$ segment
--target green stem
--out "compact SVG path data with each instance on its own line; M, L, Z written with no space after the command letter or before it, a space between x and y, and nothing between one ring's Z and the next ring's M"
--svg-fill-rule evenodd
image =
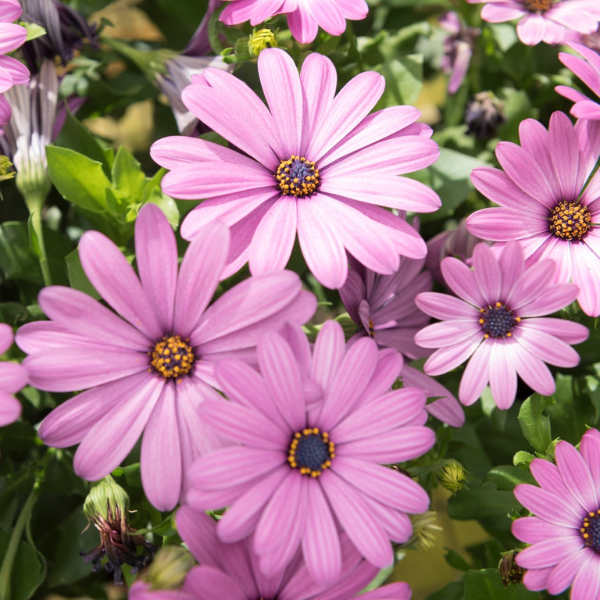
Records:
M38 242L39 260L45 286L49 286L52 285L51 276L45 245L43 232L41 210L34 210L31 214L31 219L32 227Z
M12 570L22 535L31 517L31 513L40 493L40 483L36 482L18 518L11 536L7 550L0 571L0 600L11 600L11 591L10 587Z

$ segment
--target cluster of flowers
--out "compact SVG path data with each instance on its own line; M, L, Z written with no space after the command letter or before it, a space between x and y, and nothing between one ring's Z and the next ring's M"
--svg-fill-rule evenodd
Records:
M405 213L436 211L440 198L428 187L403 175L433 165L440 152L415 108L400 106L371 113L384 91L384 77L371 71L356 76L336 95L337 75L332 61L316 53L305 58L300 74L288 53L274 48L261 52L257 64L266 103L224 68L206 68L193 75L181 98L185 109L232 144L232 149L201 139L180 136L157 141L150 150L155 162L169 170L162 183L164 192L178 199L205 199L183 221L180 232L190 243L180 266L175 235L164 214L154 205L143 206L135 225L136 272L116 245L98 231L85 232L78 247L83 270L111 310L85 293L59 286L43 288L38 301L48 320L27 324L17 331L16 344L29 355L22 364L0 364L0 426L18 419L20 404L11 396L26 383L50 392L81 392L57 408L40 425L39 436L47 445L64 448L76 445L74 472L91 482L103 478L123 462L141 436L141 474L145 493L156 509L167 511L182 503L176 519L180 533L201 565L191 570L177 598L324 598L345 600L362 590L379 570L393 563L392 542L405 543L413 533L409 514L427 511L429 495L407 475L388 467L424 455L436 442L428 414L458 428L464 421L463 409L451 393L432 378L467 362L458 394L463 405L475 403L488 383L498 408L508 409L515 400L518 376L539 394L552 395L556 383L546 364L570 368L580 360L571 346L587 339L587 328L569 320L546 317L576 301L589 316L600 316L600 171L594 172L600 155L600 104L567 87L557 91L574 101L575 126L563 112L552 115L548 129L533 119L520 124L521 145L500 142L495 153L503 170L485 167L472 172L474 186L499 207L477 211L455 232L430 241L429 248ZM542 487L518 486L516 495L536 516L515 521L514 535L532 546L518 555L528 588L559 593L573 583L573 599L596 598L600 589L600 434L594 430L585 435L579 452L563 441L556 448L557 467L542 459L532 462L532 472ZM566 27L582 34L595 32L600 16L597 0L490 0L482 17L495 22L520 18L519 35L527 43L563 41ZM220 15L224 23L259 22L276 13L286 13L292 34L303 43L314 39L319 25L336 36L343 32L346 18L362 19L368 10L363 0L336 2L233 0ZM297 238L308 268L323 286L337 290L358 332L346 342L340 323L326 321L312 346L301 326L313 317L317 301L286 266ZM571 45L583 58L563 54L560 59L595 92L600 93L600 56L579 43ZM9 23L21 14L17 0L0 0L0 48L7 53L24 41L23 27ZM1 57L1 92L28 79L24 68L12 58ZM366 599L410 597L406 584L393 584L361 596ZM248 264L251 276L212 301L220 283ZM131 591L131 598L176 597L139 583ZM12 329L1 326L0 350L12 344ZM431 292L436 275L455 295ZM228 508L217 524L202 512ZM403 362L427 357L423 372ZM405 387L391 390L399 376Z

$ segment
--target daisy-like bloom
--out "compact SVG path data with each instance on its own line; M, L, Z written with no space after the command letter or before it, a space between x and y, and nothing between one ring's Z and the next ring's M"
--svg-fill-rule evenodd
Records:
M161 183L165 193L180 199L207 198L183 221L182 236L191 240L202 226L220 220L232 228L232 244L225 275L233 274L249 260L251 273L258 274L285 268L297 237L308 266L320 283L330 288L341 288L348 274L346 250L373 271L390 275L399 269L399 254L419 259L426 255L425 243L412 227L380 206L419 212L432 212L440 206L439 196L428 187L414 180L397 176L431 165L439 155L438 145L430 139L431 128L415 122L420 112L409 106L393 107L368 115L384 91L384 77L372 71L355 76L334 98L337 76L332 61L316 53L306 57L300 77L292 58L281 49L263 49L258 58L259 73L269 108L239 79L220 70L206 69L182 95L183 102L199 119L234 145L240 152L203 140L172 137L157 141L150 150L155 161L170 170Z
M546 460L536 459L531 462L531 472L541 487L523 483L516 486L514 492L520 503L535 515L518 519L513 522L512 531L515 537L531 545L517 554L516 561L519 566L527 570L522 581L528 589L535 591L547 590L551 595L558 595L571 586L570 600L595 600L600 597L600 432L591 428L583 436L578 450L568 442L560 441L555 448L556 465Z
M596 52L582 44L572 42L567 45L580 54L583 58L578 57L568 53L560 52L559 57L560 61L584 82L596 95L600 97L600 55ZM600 103L590 99L582 93L570 87L561 85L554 88L557 92L575 103L570 112L577 118L593 120L600 120Z
M22 14L21 4L16 0L0 0L0 126L6 125L10 121L12 113L8 100L2 94L16 85L27 83L30 75L29 71L19 60L4 55L15 50L23 45L27 37L27 30L23 27L14 23Z
M221 398L211 385L216 384L213 373L215 362L227 356L253 361L257 341L264 332L285 322L304 323L313 315L317 303L312 294L301 290L300 278L292 272L280 272L248 279L227 291L209 307L228 253L229 231L220 223L201 233L188 248L178 272L178 257L175 236L165 216L155 205L144 205L136 221L135 240L139 279L121 251L106 237L95 230L84 233L78 251L83 267L91 283L118 315L82 292L61 286L46 287L39 295L40 307L51 320L26 324L17 333L17 345L30 355L25 360L32 386L57 393L88 389L58 407L42 422L38 435L47 445L62 448L79 444L73 464L77 475L95 482L120 465L144 431L141 449L141 476L147 498L160 510L171 510L179 500L185 468L213 441L199 417L198 408L205 398Z
M219 19L227 25L235 25L249 21L252 26L259 25L267 19L279 14L286 14L289 29L296 40L301 43L310 43L316 38L319 26L328 33L335 36L341 35L346 30L346 19L355 20L362 20L368 15L368 6L365 0L229 0Z
M269 333L257 344L260 373L239 361L222 361L215 369L218 382L231 402L206 401L200 409L203 420L236 445L202 457L192 466L187 502L199 511L231 506L216 526L220 539L227 543L240 541L254 532L253 550L258 556L262 574L272 577L289 564L301 545L308 572L315 583L334 585L342 573L342 553L338 531L344 531L361 556L378 569L393 564L391 540L405 543L413 530L407 513L421 513L429 507L429 496L416 482L400 472L382 466L416 458L432 448L435 436L426 426L425 394L415 387L389 391L402 366L402 357L393 349L378 350L375 341L365 337L347 348L340 323L329 321L319 331L313 350L299 326L285 328L284 334Z
M417 344L427 348L438 348L423 366L428 375L438 375L454 369L471 357L462 377L458 397L464 405L474 404L489 381L494 400L500 409L508 409L515 400L518 374L535 392L548 396L555 392L555 381L545 363L569 369L579 364L579 355L570 346L587 340L589 332L585 326L568 320L543 317L563 308L575 300L577 293L575 284L553 284L556 265L554 261L544 260L526 268L521 245L511 241L496 257L487 244L482 243L476 246L473 257L473 270L458 259L449 257L442 260L442 272L448 286L458 297L429 292L419 294L415 302L424 312L442 321L423 328L415 337Z
M399 351L405 359L414 360L426 356L430 353L415 344L414 337L417 332L430 322L429 316L422 312L415 303L415 298L418 293L432 290L432 277L430 273L422 271L425 259L415 260L403 258L398 271L392 275L380 275L351 260L352 269L345 284L340 290L341 299L352 320L360 327L360 331L350 338L349 343L366 336L371 337L381 348L390 347ZM403 384L408 387L418 387L424 390L427 396L440 398L426 406L429 413L444 422L456 427L462 426L464 422L464 411L456 399L447 389L430 377L417 369L404 364L401 373Z
M302 558L298 555L289 567L272 577L265 577L258 567L258 560L251 550L252 538L233 544L225 544L217 537L215 521L207 515L187 506L179 508L176 519L178 532L200 565L189 572L178 597L174 591L150 591L147 584L140 582L133 585L129 596L130 600L167 600L174 598L189 600L223 599L230 600L349 600L356 597L366 600L384 599L391 600L410 600L411 594L409 586L404 583L394 583L360 596L355 596L370 583L379 570L363 560L345 534L340 535L341 555L341 577L334 585L321 585L312 581Z
M22 408L20 402L12 396L24 387L27 382L27 371L22 365L11 362L6 362L2 361L0 364L0 427L10 424L17 420L20 416ZM4 354L11 346L14 338L12 329L9 325L1 323L0 326L0 355Z
M564 283L571 281L579 286L578 301L584 312L592 317L600 315L600 199L600 171L588 182L600 153L600 122L579 120L575 128L564 113L557 112L552 115L548 131L536 120L528 119L520 124L521 146L507 142L500 142L496 149L496 156L504 171L488 167L476 168L470 177L478 191L500 206L477 211L467 218L467 226L470 232L479 237L498 242L519 240L529 264L541 259L551 258L557 263L556 281Z
M482 19L494 23L510 21L518 19L517 32L519 39L525 44L534 46L542 42L550 44L557 44L563 41L566 35L571 32L590 34L597 30L600 19L600 4L595 0L467 0L471 3L486 3L481 12Z

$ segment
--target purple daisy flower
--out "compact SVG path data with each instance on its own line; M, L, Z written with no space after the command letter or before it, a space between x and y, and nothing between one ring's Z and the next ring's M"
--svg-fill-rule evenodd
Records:
M85 232L79 246L80 258L87 277L117 315L83 292L60 286L47 287L40 292L39 305L51 320L26 324L17 332L17 345L30 355L23 361L29 370L31 383L39 389L57 392L85 391L61 405L43 420L38 435L48 445L61 448L80 444L73 459L76 475L95 482L120 465L144 431L141 449L141 476L147 498L160 510L172 510L180 497L185 469L211 442L211 433L205 429L197 411L204 398L221 398L211 385L217 385L213 374L215 363L228 356L252 361L257 341L263 333L284 322L305 323L313 314L317 304L312 294L301 290L300 278L292 272L279 272L249 279L230 289L209 307L228 253L229 231L220 223L201 233L188 248L178 273L178 255L174 233L162 211L152 204L143 206L136 223L136 257L140 279L115 244L99 232Z
M567 45L580 54L582 58L563 52L559 53L559 60L586 84L600 98L600 55L582 44L572 42ZM570 87L561 85L554 88L557 92L575 103L570 111L577 118L593 120L600 120L600 103L591 100L580 92Z
M600 171L587 182L594 169L600 152L600 122L579 120L575 128L565 113L556 112L552 115L548 131L537 121L530 119L523 121L520 126L521 146L507 142L500 142L496 149L496 155L505 172L489 167L476 168L470 177L478 191L500 206L478 211L468 217L467 226L470 232L482 238L498 242L519 240L529 264L541 259L552 259L557 263L556 280L562 283L571 281L579 286L578 300L583 311L590 316L600 316L600 200Z
M558 595L571 586L570 600L594 600L600 596L600 433L595 429L590 429L582 436L579 451L565 440L558 443L555 450L556 465L546 460L536 459L531 462L531 472L541 487L523 483L516 486L514 492L520 503L535 515L518 519L513 522L512 531L515 537L531 546L519 552L516 558L517 564L527 570L522 581L528 589L535 591L547 590L551 595Z
M382 466L416 458L429 450L436 440L433 431L426 427L425 394L415 387L389 391L403 364L401 356L392 349L378 351L375 342L367 337L346 348L342 327L336 322L328 321L319 333L312 351L300 327L287 327L284 336L274 333L264 336L258 346L260 374L240 361L222 361L216 368L217 379L231 403L207 400L200 409L203 420L237 445L203 456L192 466L187 501L199 511L231 506L217 525L218 536L227 543L240 541L254 532L253 550L259 557L260 568L265 576L273 576L290 563L300 546L311 578L318 583L332 586L342 574L342 554L338 530L345 532L362 557L377 568L393 564L392 541L406 542L413 531L407 513L422 513L429 505L429 496L416 482L400 472Z
M486 3L481 12L482 19L492 23L497 23L511 21L518 19L517 32L519 38L525 45L537 45L542 41L549 44L557 44L563 41L567 33L572 31L584 34L591 34L597 30L600 19L600 5L597 0L468 0L469 3Z
M422 312L415 303L415 298L418 293L432 290L432 277L430 273L421 271L426 259L414 260L403 258L398 271L392 275L378 275L351 258L352 269L345 284L340 290L341 299L350 317L362 329L349 340L349 344L363 337L372 337L381 348L389 347L396 349L407 359L414 360L426 356L430 353L415 344L414 337L417 332L430 322L429 316ZM421 388L429 397L438 397L439 399L426 406L427 411L438 419L455 427L461 427L464 422L464 411L456 399L445 387L417 369L404 364L402 368L401 375L405 386Z
M202 226L220 220L232 229L232 243L225 275L234 274L247 260L254 275L284 268L290 258L297 231L300 247L310 270L323 285L330 288L341 288L347 276L347 251L372 270L390 275L399 269L399 254L418 259L426 256L426 244L412 227L383 207L420 212L433 212L441 205L438 195L424 184L400 175L432 165L440 153L437 144L429 139L431 128L415 122L420 113L416 108L405 106L393 107L368 115L384 91L384 77L372 71L355 76L334 98L337 77L333 62L318 54L310 54L303 63L301 76L290 56L280 49L265 49L258 58L259 73L269 108L239 79L221 70L206 69L183 94L183 102L199 119L246 154L203 140L172 137L157 141L150 150L155 161L170 170L161 183L166 194L183 199L207 198L183 220L182 237L191 240Z
M545 363L569 369L579 364L579 356L570 345L584 342L590 333L585 326L568 320L543 317L563 308L575 300L577 293L575 284L553 284L556 266L553 260L544 260L526 268L521 246L515 241L504 247L497 258L486 243L477 244L473 257L473 270L458 259L447 257L442 262L442 271L448 287L459 297L430 292L420 293L415 300L424 312L442 321L423 328L415 337L417 344L427 348L438 348L423 366L428 375L438 375L454 369L471 357L461 379L458 397L464 405L470 405L478 399L488 382L498 408L507 409L514 403L518 375L536 392L548 396L555 392L555 381Z
M270 578L264 576L258 566L257 556L251 550L252 538L233 544L223 544L217 536L215 521L204 513L197 512L189 506L179 508L176 519L178 533L200 565L192 569L187 576L181 592L165 591L152 592L144 582L137 582L130 591L129 600L168 600L175 598L194 600L214 599L241 600L350 600L370 583L378 573L378 569L363 560L345 534L340 535L342 562L340 579L333 585L320 585L311 581L307 568L299 553L288 568ZM394 583L360 596L361 600L387 599L392 600L410 600L411 594L409 586L404 583Z
M27 384L27 371L22 365L11 362L0 362L0 427L10 424L17 420L20 416L22 408L20 402L12 396ZM14 336L12 328L8 324L0 323L0 355L4 354L12 345Z
M249 21L252 26L258 25L267 19L279 14L286 14L289 28L295 39L301 43L310 43L316 38L319 26L328 33L335 36L341 35L346 30L346 19L355 20L362 20L368 15L368 4L363 0L230 0L220 16L220 20L227 25L235 25Z

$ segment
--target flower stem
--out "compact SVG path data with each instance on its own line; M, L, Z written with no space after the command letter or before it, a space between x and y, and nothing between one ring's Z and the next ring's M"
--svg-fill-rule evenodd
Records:
M39 255L39 260L45 287L52 285L51 276L45 245L43 233L41 210L36 210L31 213L31 227L36 238L37 246L36 250Z

